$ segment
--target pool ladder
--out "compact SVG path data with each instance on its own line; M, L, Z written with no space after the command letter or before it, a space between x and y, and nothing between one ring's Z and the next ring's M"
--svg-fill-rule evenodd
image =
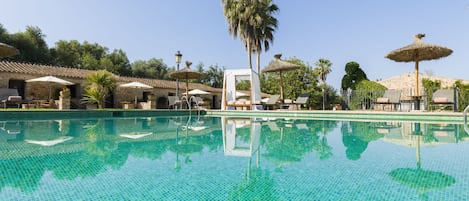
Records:
M191 114L192 109L191 108L191 103L194 102L197 109L197 114L200 115L200 109L199 104L195 96L190 96L192 97L187 98L187 96L183 96L181 99L181 105L184 100L185 100L185 104L186 103L188 108Z
M465 132L469 134L469 128L467 126L467 113L469 109L469 104L464 110L463 114L464 116L464 130L467 131Z

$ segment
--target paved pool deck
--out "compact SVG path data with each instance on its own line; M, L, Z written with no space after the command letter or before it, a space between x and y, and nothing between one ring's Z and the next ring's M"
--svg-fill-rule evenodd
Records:
M302 118L313 119L348 120L371 120L384 121L388 120L395 121L410 121L433 122L441 122L464 123L464 114L460 112L434 111L419 111L399 112L360 110L273 110L253 111L231 110L171 110L165 109L147 110L135 109L131 110L117 109L91 110L23 110L0 110L0 120L17 120L40 119L62 119L85 118L101 118L124 117L139 117L162 116L202 115L217 116L244 116L265 118L272 117Z

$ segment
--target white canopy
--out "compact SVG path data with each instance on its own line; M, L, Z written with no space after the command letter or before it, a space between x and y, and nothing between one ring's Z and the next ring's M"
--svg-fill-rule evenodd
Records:
M41 77L27 80L24 82L43 82L56 83L64 85L73 85L74 83L68 81L52 76L43 76L45 77Z
M210 94L209 92L198 89L196 89L189 91L188 94L191 95L205 95Z
M152 86L147 85L140 82L134 81L136 82L132 82L125 84L119 85L120 87L133 88L137 89L138 88L146 89L153 88ZM135 96L134 103L134 107L137 107L138 102L138 98L137 95L138 97L137 93Z
M222 98L222 110L232 110L236 108L232 106L227 106L228 101L236 101L237 96L236 85L236 79L250 80L251 90L251 94L246 96L250 96L250 102L252 110L262 110L262 105L258 105L261 103L261 98L260 83L259 76L256 72L251 69L238 69L234 70L225 70L224 75L223 91Z
M119 85L121 87L136 88L154 88L151 86L147 85L140 82L130 82L130 83Z
M74 83L68 81L52 76L43 76L45 77L41 77L27 80L24 82L40 82L51 83L55 83L63 85L74 85ZM49 91L48 100L50 100L52 96L52 86L49 85Z

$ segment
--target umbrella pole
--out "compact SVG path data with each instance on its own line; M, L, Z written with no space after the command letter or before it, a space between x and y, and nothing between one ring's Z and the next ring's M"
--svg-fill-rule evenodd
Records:
M49 94L47 102L49 102L51 99L51 86L49 86Z
M282 101L281 99L282 103L284 103L284 99L283 88L283 82L282 75L282 71L279 71L280 75L280 94Z
M415 93L418 98L419 94L419 61L417 60L416 59L415 66L416 82L416 93Z
M416 156L417 162L417 168L421 169L419 168L421 168L420 151L420 134L417 139L418 139L417 142Z
M188 97L188 80L186 80L186 97Z
M134 104L135 110L137 107L137 96L135 96Z

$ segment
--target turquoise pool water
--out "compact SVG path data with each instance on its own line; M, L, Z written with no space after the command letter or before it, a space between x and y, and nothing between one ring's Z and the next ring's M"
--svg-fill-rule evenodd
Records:
M416 122L371 122L314 120L274 118L209 117L175 117L82 119L66 120L0 121L0 200L313 200L469 200L469 194L469 137L461 124L428 124Z

